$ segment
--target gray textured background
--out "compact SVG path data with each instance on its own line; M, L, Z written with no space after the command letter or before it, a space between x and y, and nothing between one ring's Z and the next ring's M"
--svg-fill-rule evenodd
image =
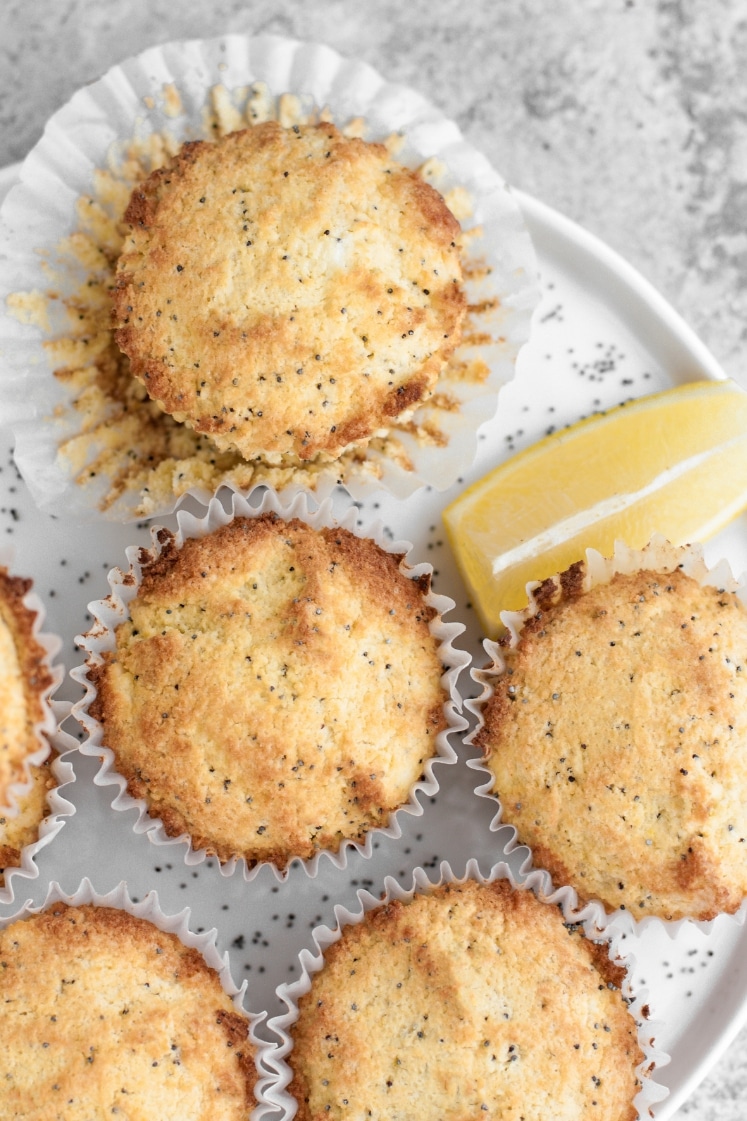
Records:
M536 195L597 234L633 263L685 317L731 375L747 385L747 4L744 0L462 0L322 0L316 3L287 0L216 0L0 0L0 166L21 159L38 138L46 120L76 89L128 55L166 39L209 36L229 32L271 32L319 41L375 65L388 79L415 86L448 113L514 185ZM743 1121L747 1115L747 1029L676 1117L712 1121Z

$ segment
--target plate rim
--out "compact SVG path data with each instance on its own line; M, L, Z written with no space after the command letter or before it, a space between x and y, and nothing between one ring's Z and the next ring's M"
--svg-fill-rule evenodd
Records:
M534 235L536 231L554 236L572 245L578 254L591 258L602 267L607 276L622 284L634 297L637 310L644 310L658 320L689 354L704 377L727 381L729 375L700 337L662 293L633 265L608 243L560 211L526 192L512 186L512 191L519 205L536 246L542 240Z

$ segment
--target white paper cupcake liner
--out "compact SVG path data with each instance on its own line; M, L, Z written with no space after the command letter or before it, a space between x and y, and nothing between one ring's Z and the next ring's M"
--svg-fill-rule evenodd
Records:
M56 724L56 730L50 738L51 747L57 754L49 766L56 785L46 793L47 811L39 824L36 839L21 848L18 865L6 865L0 885L0 904L11 904L30 879L34 880L40 875L36 859L39 853L51 843L65 825L67 819L76 814L75 806L63 794L63 788L76 780L69 753L78 749L78 742L60 727L70 712L70 703L50 701L50 705Z
M51 309L48 330L39 321L22 323L6 304L9 294L55 290L62 298L77 289L84 272L59 245L77 229L76 201L93 193L96 170L117 167L128 144L165 131L177 144L204 133L208 92L220 85L219 115L228 129L246 123L234 107L253 83L265 83L273 102L287 92L298 96L294 107L328 109L338 125L363 117L366 139L380 140L401 132L405 142L396 159L414 168L433 158L445 171L436 184L443 193L464 187L474 207L463 228L483 231L471 245L469 258L490 265L486 277L467 279L468 300L473 306L498 296L499 306L478 324L494 342L476 347L466 339L458 355L467 361L479 354L490 367L485 382L442 379L436 393L459 401L458 410L438 409L437 425L448 438L447 446L427 446L406 431L395 433L414 469L407 470L387 455L371 450L366 465L349 471L344 483L356 498L382 487L403 498L427 483L444 490L474 461L479 427L496 413L500 387L514 375L516 358L529 333L531 317L539 298L535 254L518 206L500 175L465 141L457 127L415 91L387 82L368 65L342 57L326 47L271 36L251 37L234 35L212 40L165 44L116 66L99 81L79 91L49 122L44 135L22 166L19 183L9 194L1 210L0 239L0 378L3 402L0 420L12 424L16 438L16 461L37 503L44 509L63 509L79 517L95 516L108 482L100 477L83 487L74 480L78 469L58 451L62 439L79 431L80 415L73 410L71 392L52 375L44 342L66 333L63 317ZM177 495L163 503L127 491L105 514L116 521L164 514L174 507ZM337 483L340 464L333 464L316 479L316 494L324 499ZM433 418L434 402L415 413L417 424ZM197 485L188 492L206 502L210 496ZM259 94L260 111L267 112L267 95ZM290 111L281 98L280 116Z
M680 568L698 582L736 593L747 606L747 582L735 578L727 561L723 560L709 569L701 545L674 546L661 535L655 535L644 549L633 549L618 540L612 557L606 558L595 549L586 549L584 591L610 582L615 574L631 574L642 569L670 572ZM716 919L701 921L686 917L676 920L665 920L653 915L637 918L630 910L623 908L608 912L600 901L593 899L581 905L575 888L563 885L558 898L567 922L582 922L587 929L624 935L640 934L651 925L662 925L674 940L684 925L693 924L708 933ZM489 827L495 832L503 830L502 843L508 829L514 833L502 850L507 854L523 848L527 854L519 872L541 875L543 882L543 892L548 895L553 891L552 877L545 869L533 869L531 849L505 815L501 800L493 791L494 777L482 759L472 758L466 764L484 778L474 793L497 804L497 811ZM483 708L494 692L496 682L507 669L501 644L486 638L483 645L491 661L484 667L472 667L471 676L482 688L481 695L465 701L465 706L478 720L465 742L472 745L483 724ZM515 647L523 626L540 611L535 594L541 581L527 583L528 605L522 610L501 612L501 620L506 628L510 647ZM736 913L728 917L741 926L747 917L747 897Z
M46 612L43 602L32 588L23 598L22 603L34 617L32 636L44 652L42 663L50 675L51 683L42 696L44 713L42 719L34 724L33 731L39 747L24 758L25 777L18 782L9 784L5 801L0 791L0 810L11 818L18 813L19 800L30 791L32 783L31 768L43 764L50 754L49 737L56 732L59 721L58 711L52 706L52 697L64 679L64 668L54 662L62 647L62 640L56 635L44 631ZM10 547L0 549L0 567L7 569L11 576L21 575L14 571L14 550Z
M247 980L237 987L231 974L229 953L218 952L216 928L198 934L190 928L191 911L186 907L175 915L163 912L157 891L151 891L138 903L131 899L126 882L121 882L106 894L97 893L90 879L84 878L73 893L65 893L58 882L50 883L44 902L36 906L27 901L13 914L0 918L0 931L15 922L47 910L58 903L74 906L89 905L119 909L139 918L150 922L161 931L174 935L187 947L197 950L211 969L217 974L223 989L232 1000L237 1011L247 1018L249 1039L255 1050L257 1073L256 1093L258 1105L248 1116L253 1121L265 1116L270 1108L264 1100L264 1088L273 1078L274 1067L265 1067L266 1059L277 1047L258 1036L256 1030L265 1020L266 1012L253 1012L247 1005Z
M33 769L44 764L53 751L56 756L50 764L50 771L57 785L46 793L46 808L34 840L20 849L18 865L6 865L0 884L0 903L12 903L16 891L15 880L19 883L37 878L40 873L35 858L57 835L65 824L65 819L75 814L75 807L62 794L60 788L74 781L74 771L66 755L72 749L77 749L77 742L60 727L70 712L70 703L53 699L64 678L64 667L55 662L63 644L58 636L44 631L46 612L43 602L32 588L23 598L23 604L34 616L33 637L44 652L43 664L51 676L51 683L43 695L44 717L33 726L38 748L24 759L25 779L9 785L7 805L0 806L0 816L10 820L18 817L21 801L33 786ZM14 575L14 549L7 547L0 550L0 565Z
M357 893L358 907L351 909L338 905L334 908L336 924L334 928L322 924L312 931L313 949L303 949L299 955L301 970L297 980L278 986L277 995L287 1010L271 1018L266 1026L280 1038L279 1048L268 1056L267 1065L276 1077L265 1089L265 1098L281 1112L281 1121L290 1121L296 1111L296 1102L287 1090L293 1074L288 1062L293 1046L290 1029L297 1019L299 999L311 990L313 977L324 966L324 956L329 947L340 939L344 926L360 923L368 913L393 901L409 902L417 892L425 892L447 883L462 883L471 879L483 884L507 879L514 890L529 890L549 906L561 906L568 889L546 893L547 881L542 872L533 872L519 882L506 862L496 862L487 876L482 873L476 860L469 860L463 877L457 877L447 862L442 862L433 880L422 867L413 870L411 887L405 887L392 877L385 878L382 896L378 897L361 888ZM643 987L637 992L631 991L630 978L636 966L636 957L621 947L619 933L602 935L592 924L585 928L585 935L607 945L610 959L626 971L622 994L638 1027L638 1043L645 1057L637 1070L642 1085L634 1101L640 1118L648 1118L653 1104L664 1099L669 1091L654 1080L653 1071L669 1062L669 1057L655 1046L656 1034L660 1029L655 1020L649 1019L648 994Z
M129 794L125 778L117 772L116 754L106 746L103 728L89 711L97 691L87 677L87 666L101 664L104 652L115 648L115 629L128 615L128 605L137 593L142 571L140 547L127 548L128 572L116 568L109 574L110 596L88 605L94 622L89 632L76 640L87 653L87 664L75 668L70 674L85 690L85 695L71 710L87 735L79 749L84 755L101 758L101 768L94 780L97 785L119 787L111 806L118 811L136 808L138 815L133 830L147 835L157 845L185 845L184 861L188 866L204 862L208 855L206 849L195 849L186 834L176 838L168 835L160 821L149 815L146 802ZM392 814L386 826L371 828L363 841L344 840L337 852L322 849L309 860L294 857L283 870L271 864L278 881L286 880L294 864L301 864L311 878L316 875L321 858L331 860L338 868L345 868L351 849L370 858L376 836L398 838L402 835L401 815L421 816L424 808L419 799L434 796L440 788L434 765L455 763L458 758L448 738L467 729L467 722L461 714L461 701L457 689L457 678L470 661L469 653L454 647L453 642L464 630L462 623L446 622L441 617L454 607L453 599L428 591L424 601L437 613L430 624L431 633L439 644L438 651L443 670L441 680L448 697L444 709L447 727L436 735L433 756L423 765L423 778L412 787L408 801ZM288 502L281 499L274 491L264 490L258 505L235 493L228 510L216 496L202 517L180 509L178 516L177 548L188 538L202 537L239 517L255 517L270 512L286 520L297 517L316 529L329 526L341 527L359 536L367 536L388 553L407 554L412 547L409 543L387 541L380 525L366 528L365 534L356 524L357 507L351 506L343 517L335 517L329 499L312 511L307 495L300 493ZM224 876L232 875L240 865L247 880L253 879L268 862L261 862L250 868L243 857L217 864ZM432 574L432 567L425 563L409 564L405 556L399 569L413 579ZM154 555L160 555L159 527L151 528Z

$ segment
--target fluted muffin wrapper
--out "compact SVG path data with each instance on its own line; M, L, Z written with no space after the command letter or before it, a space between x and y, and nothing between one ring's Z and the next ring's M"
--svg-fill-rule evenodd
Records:
M128 615L128 604L136 596L141 578L140 548L134 545L126 550L129 570L114 569L109 573L110 596L88 605L95 622L89 632L76 640L87 653L86 663L71 671L72 678L84 687L85 695L71 710L87 735L79 749L83 754L101 759L101 767L94 780L97 785L119 787L111 806L118 811L136 808L138 816L133 827L136 833L145 832L155 845L183 845L186 865L201 864L210 855L206 849L195 849L186 833L178 838L168 835L161 821L149 815L146 801L135 798L128 792L126 779L118 773L115 753L107 746L103 726L89 714L97 690L88 678L87 667L101 664L104 652L115 649L115 629ZM456 678L469 663L470 655L452 644L465 629L462 623L446 622L441 617L454 608L454 601L431 590L424 595L424 602L436 612L428 627L438 643L438 655L443 668L441 682L448 696L443 708L447 726L435 736L433 755L423 764L423 777L412 786L407 800L392 814L386 825L370 828L363 841L343 840L337 852L321 848L311 859L291 858L284 870L265 860L250 868L242 856L218 864L223 875L232 875L240 865L247 880L253 879L268 862L279 880L286 879L293 865L301 863L309 876L316 876L320 859L328 859L341 869L346 867L350 850L371 857L376 836L401 837L401 814L420 816L424 812L420 798L432 797L440 789L435 764L455 764L457 757L449 736L466 730ZM177 548L188 538L203 537L238 517L257 517L270 512L285 520L298 518L313 528L338 527L373 540L382 550L404 556L399 570L412 579L432 574L432 565L407 561L412 544L388 540L381 525L360 528L356 523L358 508L353 505L337 517L330 499L313 508L303 492L286 501L270 489L255 493L255 503L235 492L225 504L216 495L203 514L194 514L182 509L177 513ZM160 555L159 526L152 526L153 555Z
M75 480L79 469L60 449L61 441L80 433L82 422L72 405L71 391L52 375L44 344L66 332L64 320L21 322L6 304L9 294L55 290L60 297L73 295L84 278L82 269L59 244L77 230L76 201L93 193L96 170L117 168L128 145L165 131L179 143L205 134L205 113L209 92L219 85L229 92L221 100L221 115L230 128L248 123L237 112L232 95L256 82L265 83L274 99L296 94L301 109L329 109L336 124L365 118L365 139L377 140L401 133L405 142L396 159L415 168L432 159L446 170L436 184L443 194L464 187L473 205L462 228L482 230L471 245L469 259L490 266L486 275L467 277L466 288L470 305L498 304L479 324L491 343L464 340L458 357L484 359L490 371L485 380L440 379L436 394L459 401L459 409L439 409L438 425L449 441L443 446L425 443L406 432L395 433L414 469L408 470L387 455L371 451L367 466L352 469L344 482L355 498L381 487L402 498L428 483L443 490L473 463L479 428L496 413L500 387L514 376L516 358L529 333L531 318L539 298L535 253L518 205L500 175L462 136L457 126L417 92L386 81L367 64L344 58L328 47L277 37L232 35L216 39L159 45L111 69L102 79L82 89L50 119L43 136L21 167L19 184L11 190L0 211L0 299L0 376L6 416L16 432L16 461L37 503L44 509L63 509L79 517L92 517L112 481L101 475L82 486ZM179 490L179 461L173 470L174 497L162 502L126 490L105 514L116 522L164 514L174 507ZM339 464L333 464L318 477L315 493L324 499L338 482ZM433 415L428 406L415 411L417 425ZM196 486L188 492L206 502L210 495ZM101 447L90 447L89 462ZM288 107L279 101L280 117Z
M44 901L36 906L28 900L12 914L0 917L0 930L61 903L75 907L89 905L118 909L151 923L160 930L176 936L183 945L198 951L208 965L217 975L223 989L231 999L237 1012L247 1017L248 1036L255 1050L257 1073L257 1084L255 1090L257 1105L249 1116L254 1121L266 1115L268 1107L264 1099L264 1087L272 1081L274 1068L265 1066L266 1057L276 1049L276 1045L263 1040L256 1030L264 1021L267 1014L254 1012L248 1007L247 983L245 979L239 988L233 980L229 952L220 953L217 946L217 928L197 933L191 929L191 913L188 907L175 914L165 913L155 890L149 892L142 900L136 901L131 898L126 882L122 881L106 894L97 892L91 880L85 877L72 894L65 892L57 881L50 882Z
M654 535L648 545L641 549L634 549L618 541L611 557L605 557L595 549L586 549L584 591L610 582L616 574L630 575L641 570L668 572L680 568L697 582L735 593L747 607L747 578L736 579L727 561L723 559L710 568L705 562L703 546L697 543L681 546L673 545L661 535ZM581 903L574 887L564 887L561 903L565 917L570 922L581 922L601 932L608 930L629 935L641 932L651 925L662 924L674 940L683 925L692 924L709 933L715 919L704 921L687 917L670 921L651 914L637 920L630 909L620 908L609 913L599 899ZM497 804L497 812L490 825L493 831L502 831L501 842L511 833L503 851L509 854L519 849L527 852L520 869L523 874L533 868L532 852L504 812L504 805L493 791L494 777L482 759L471 758L466 764L481 776L481 782L475 789L476 794ZM485 667L472 667L471 676L482 688L481 695L465 701L465 706L478 720L465 742L470 745L483 726L483 709L495 690L496 683L507 670L501 644L486 638L483 644L490 661ZM540 611L535 593L542 581L527 583L528 605L522 610L500 612L511 649L517 645L523 626ZM734 915L724 916L741 926L747 917L747 898ZM546 870L536 869L545 878L545 891L552 891L552 878ZM549 579L559 582L559 574Z
M64 668L55 662L63 643L59 637L44 630L46 611L41 598L31 588L21 600L34 617L32 636L44 652L42 661L51 678L51 683L42 695L43 718L34 724L34 736L38 746L23 759L24 779L7 787L5 805L0 797L0 817L11 822L19 816L23 800L33 787L35 770L46 763L53 750L57 757L50 762L50 773L56 785L47 792L44 811L32 842L21 847L17 864L7 864L0 879L0 903L12 902L15 890L13 882L37 878L39 872L35 857L48 845L64 826L65 818L75 813L75 807L60 793L60 788L74 780L72 766L62 756L72 748L77 748L77 743L60 728L69 713L71 705L53 698L64 678ZM10 547L0 550L0 565L14 575L14 550Z
M56 727L48 742L55 754L50 764L50 771L55 784L46 794L44 815L38 823L35 839L21 848L18 863L6 865L0 883L0 904L11 904L28 882L39 877L39 868L36 859L39 853L50 844L66 824L66 820L76 813L75 805L66 798L63 789L76 780L70 755L78 749L78 742L60 726L70 713L70 702L50 701L50 710Z
M52 698L59 687L64 677L64 667L54 662L62 646L62 640L56 635L44 631L46 612L45 606L32 587L23 597L22 604L34 617L32 637L44 652L42 663L50 676L52 682L42 695L43 718L34 724L33 733L38 746L23 759L25 777L18 782L9 784L7 792L0 790L0 812L10 817L17 816L19 800L30 791L32 784L32 768L44 763L50 753L49 737L56 732L59 720L52 703ZM0 549L0 567L7 569L11 576L20 575L14 571L14 550L9 547Z
M312 932L312 946L299 953L300 974L296 981L279 985L276 994L287 1010L269 1019L267 1026L280 1040L280 1046L268 1056L268 1068L274 1072L274 1077L266 1088L266 1099L281 1111L281 1121L290 1121L296 1111L296 1102L287 1089L293 1076L288 1060L294 1046L290 1030L297 1018L300 998L311 990L314 975L322 969L327 949L340 939L344 927L362 922L371 911L395 901L409 902L415 895L449 883L462 883L470 879L483 884L506 879L515 891L532 891L544 904L562 906L569 889L553 891L542 873L537 870L519 879L505 861L497 862L486 875L482 873L476 859L467 861L464 876L456 876L448 862L443 861L431 878L422 866L413 870L410 886L405 886L392 876L385 877L382 895L376 896L364 889L357 890L357 906L353 909L340 905L334 907L336 926L319 925ZM607 945L610 958L627 972L621 991L638 1026L638 1043L645 1057L636 1070L642 1086L634 1101L640 1118L649 1118L651 1105L667 1096L668 1090L653 1080L652 1071L669 1062L669 1057L655 1046L655 1036L659 1029L655 1020L650 1019L646 991L642 985L635 993L631 987L631 979L636 967L636 958L621 942L619 932L600 933L593 923L584 924L585 936Z

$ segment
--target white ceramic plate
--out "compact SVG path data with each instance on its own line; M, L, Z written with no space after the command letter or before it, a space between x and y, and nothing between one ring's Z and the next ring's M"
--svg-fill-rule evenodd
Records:
M249 884L240 875L224 878L213 861L191 868L184 863L184 845L157 846L130 831L135 815L110 810L113 789L94 786L95 762L81 758L75 764L77 780L68 793L78 811L37 859L38 879L15 878L16 904L0 907L0 917L11 913L26 898L41 902L52 879L73 892L85 875L102 894L125 878L135 899L155 888L166 913L190 906L193 930L218 928L218 950L229 952L234 982L249 981L247 1008L277 1013L276 986L296 976L298 950L311 944L310 929L321 921L333 925L333 903L352 904L357 887L377 890L389 874L408 884L415 865L435 868L445 858L460 875L469 857L477 857L484 872L501 856L496 835L490 832L491 805L474 797L475 774L463 765L440 768L440 794L425 801L423 817L405 819L402 840L381 840L370 860L354 856L343 871L326 861L314 881L297 867L283 884L265 870ZM396 537L414 541L414 561L427 560L435 566L435 589L452 597L467 630L462 642L480 660L479 630L445 542L439 513L461 487L549 430L629 398L692 379L725 376L714 359L660 296L626 263L593 237L538 202L519 196L541 263L543 295L532 340L522 353L517 376L502 392L500 416L482 429L479 456L469 476L445 494L426 490L401 503L385 495L360 507L363 526L380 518ZM670 936L660 925L648 927L627 943L636 960L634 983L648 988L652 1018L660 1023L657 1043L673 1060L657 1072L657 1081L669 1087L670 1096L655 1108L657 1121L671 1117L747 1020L747 928L728 916L713 923L709 933L685 923ZM87 603L107 594L106 572L124 561L125 545L150 543L147 526L77 525L38 513L12 464L11 436L0 428L0 535L16 549L15 571L31 575L48 611L48 628L64 637L63 653L69 667L80 661L72 637L87 627ZM707 546L708 560L726 556L737 574L747 569L747 517L743 517ZM13 181L15 167L0 173L0 197ZM69 682L64 696L77 696Z

